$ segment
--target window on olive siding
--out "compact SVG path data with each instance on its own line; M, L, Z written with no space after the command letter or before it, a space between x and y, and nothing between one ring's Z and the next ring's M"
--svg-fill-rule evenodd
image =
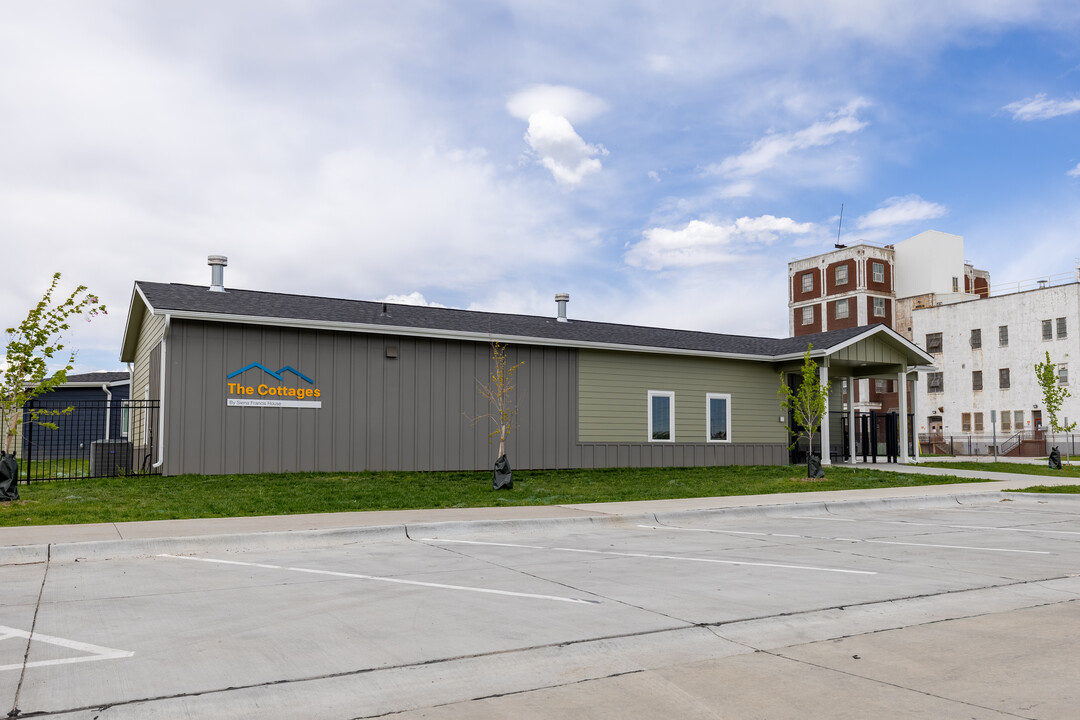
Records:
M706 408L707 442L729 442L731 403L729 394L708 393L706 397Z
M943 373L939 372L933 372L927 374L927 392L932 393L938 393L943 392Z
M972 329L970 337L970 344L973 349L978 349L982 347L981 329Z
M983 417L983 412L974 412L974 432L983 432L984 428Z
M885 312L886 306L884 298L873 298L873 315L876 317L885 317Z
M837 285L845 285L848 281L848 265L840 265L835 268L835 281Z
M814 276L812 272L807 272L801 275L801 288L802 292L811 292L814 288Z
M675 395L673 391L650 391L648 393L648 415L649 441L669 442L674 440L673 428Z
M981 391L983 388L983 382L982 371L972 371L972 389L975 391Z
M966 412L961 414L961 431L967 433L971 431L971 413Z
M814 310L813 306L807 306L802 308L802 325L808 325L813 324L814 320Z
M1009 344L1008 325L999 326L999 347L1007 347Z
M835 302L834 318L841 319L847 318L849 314L848 307L848 299L843 299Z
M931 354L938 354L942 353L942 333L930 333L926 335L926 351Z
M1010 388L1010 368L1000 368L999 371L999 389L1006 389Z
M871 262L873 283L884 283L884 263L876 262Z

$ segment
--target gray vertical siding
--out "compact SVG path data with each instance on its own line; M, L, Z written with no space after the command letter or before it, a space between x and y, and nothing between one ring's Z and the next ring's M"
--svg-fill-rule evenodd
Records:
M305 471L417 470L480 470L492 467L498 441L489 442L490 422L469 420L486 412L485 401L477 394L478 382L490 376L490 347L484 343L421 339L173 320L168 341L168 380L166 472L210 474ZM510 362L525 361L517 371L518 424L509 439L508 454L516 468L570 467L576 450L576 353L572 350L511 345ZM226 375L255 361L275 370L287 364L312 377L321 392L321 409L227 407ZM261 382L260 370L249 370L242 377L247 384ZM311 387L287 374L287 386ZM387 346L396 349L397 358L387 358Z

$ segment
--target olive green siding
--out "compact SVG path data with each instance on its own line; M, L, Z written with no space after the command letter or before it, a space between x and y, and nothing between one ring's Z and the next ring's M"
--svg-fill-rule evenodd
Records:
M157 386L150 388L150 354L158 345L164 333L165 319L163 315L152 315L140 306L139 312L143 314L137 347L132 368L132 383L130 389L130 397L134 400L143 400L146 396L145 392L149 388L149 398L157 399L161 389Z
M878 338L868 338L859 342L840 349L829 356L834 361L840 361L857 362L876 365L883 364L906 365L908 358L905 352L889 343Z
M648 390L675 392L673 443L722 444L706 442L706 393L731 394L731 426L729 430L731 444L764 443L786 443L785 429L779 419L782 414L777 396L779 374L770 363L643 353L581 350L579 354L579 440L584 443L648 443Z

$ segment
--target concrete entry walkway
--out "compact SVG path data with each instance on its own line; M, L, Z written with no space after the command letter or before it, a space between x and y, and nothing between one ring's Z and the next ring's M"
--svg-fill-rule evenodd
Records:
M699 500L694 507L673 502L548 508L549 516L421 515L367 528L310 527L326 516L309 517L286 532L239 532L222 520L209 536L168 537L144 527L136 540L53 545L41 559L12 565L13 553L33 554L31 546L0 549L6 603L0 609L0 669L0 698L11 708L64 718L246 717L567 717L978 717L1070 717L1077 699L1080 504L1075 497L1002 494L980 484L895 490L752 498Z

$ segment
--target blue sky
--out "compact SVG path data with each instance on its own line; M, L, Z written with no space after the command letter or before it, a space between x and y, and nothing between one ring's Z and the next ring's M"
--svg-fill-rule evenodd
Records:
M570 292L569 317L769 336L786 335L786 263L831 248L844 205L843 241L896 242L930 228L963 235L967 260L990 271L994 285L1068 271L1080 256L1080 6L1072 2L981 0L936 3L784 0L749 2L225 2L6 2L0 36L0 222L6 280L0 288L0 323L17 324L57 270L101 295L110 315L72 328L79 370L114 369L134 280L208 284L207 254L227 254L226 286L374 300L396 299L494 311L555 314L554 293Z

